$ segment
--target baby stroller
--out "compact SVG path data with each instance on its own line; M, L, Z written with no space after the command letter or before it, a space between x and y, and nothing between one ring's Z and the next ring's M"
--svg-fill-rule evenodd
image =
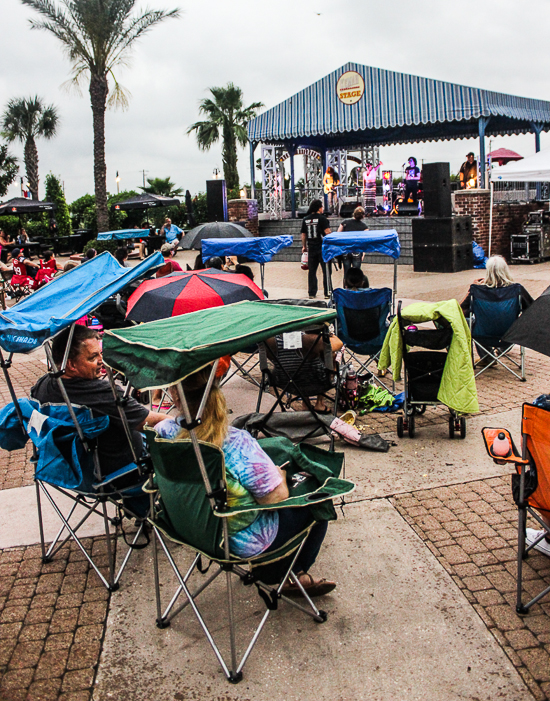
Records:
M443 372L447 358L448 349L453 337L453 331L450 323L441 316L434 322L435 328L427 329L411 326L401 315L401 300L398 305L397 315L399 332L402 338L404 370L404 395L403 414L397 418L397 437L402 438L406 429L411 439L415 436L415 415L425 413L427 405L436 406L443 404L438 397ZM466 420L449 407L449 438L454 438L456 432L463 439L466 435ZM418 347L425 350L413 350Z

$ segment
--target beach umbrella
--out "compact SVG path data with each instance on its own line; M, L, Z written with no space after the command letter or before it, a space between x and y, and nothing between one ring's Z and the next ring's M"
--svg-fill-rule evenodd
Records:
M519 317L512 325L502 340L506 342L515 344L529 348L545 355L550 356L550 287L548 287Z
M244 238L253 237L253 234L244 227L233 222L210 222L201 224L190 231L182 238L181 249L188 250L193 249L200 250L202 239L223 238Z
M488 158L489 156L493 162L498 162L499 166L505 165L509 162L522 160L524 158L522 156L511 150L503 148L500 148L488 154Z
M164 277L143 282L129 298L128 305L127 318L136 322L146 322L166 318L217 306L222 306L245 300L263 300L264 295L257 285L245 275L232 273L210 268L205 270L184 272L176 272Z

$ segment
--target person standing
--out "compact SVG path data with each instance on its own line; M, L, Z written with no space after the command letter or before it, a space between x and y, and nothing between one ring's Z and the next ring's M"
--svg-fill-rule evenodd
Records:
M412 196L412 203L416 205L418 204L418 185L420 178L420 170L417 166L417 159L411 156L408 160L408 165L405 170L405 190L403 203L407 205L410 196Z
M477 186L477 163L473 152L469 152L466 157L467 159L461 166L459 173L460 185L461 189L475 189Z
M323 178L323 185L324 193L327 195L330 212L334 214L336 212L337 202L337 188L340 184L339 177L333 167L329 166Z
M370 214L376 211L376 171L382 164L380 161L375 168L372 163L368 162L365 165L365 169L363 175L363 205L367 214Z
M354 210L352 218L344 220L340 225L338 229L338 233L345 232L355 232L369 230L363 220L365 216L365 211L363 207L359 206ZM348 253L343 256L344 280L350 268L361 268L361 264L363 257L363 253Z
M330 224L328 219L323 213L324 210L322 201L317 199L311 202L307 213L304 217L301 229L302 249L302 253L308 252L308 292L309 298L315 298L318 290L317 271L320 264L322 270L324 294L325 298L329 298L328 284L326 264L322 259L322 241L325 235L331 233Z

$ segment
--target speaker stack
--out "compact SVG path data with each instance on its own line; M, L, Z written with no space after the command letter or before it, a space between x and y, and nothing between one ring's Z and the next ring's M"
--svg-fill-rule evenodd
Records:
M225 180L206 180L207 192L207 213L209 222L228 221L227 199L226 184Z
M339 215L343 218L351 218L355 209L362 204L355 197L351 198L347 197L349 198L344 198L342 203L340 207Z
M471 216L452 217L450 170L450 163L428 163L423 166L424 217L412 221L414 270L420 272L455 272L473 268L472 245L473 234Z

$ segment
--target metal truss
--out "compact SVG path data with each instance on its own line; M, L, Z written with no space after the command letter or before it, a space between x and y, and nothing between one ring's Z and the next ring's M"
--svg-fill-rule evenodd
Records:
M327 150L326 157L326 161L327 169L330 165L339 176L340 184L340 188L338 193L339 197L346 196L347 194L347 150L334 149L336 150Z
M262 145L261 150L262 184L263 212L269 215L269 219L281 219L284 206L284 172L279 164L280 150L276 146Z

